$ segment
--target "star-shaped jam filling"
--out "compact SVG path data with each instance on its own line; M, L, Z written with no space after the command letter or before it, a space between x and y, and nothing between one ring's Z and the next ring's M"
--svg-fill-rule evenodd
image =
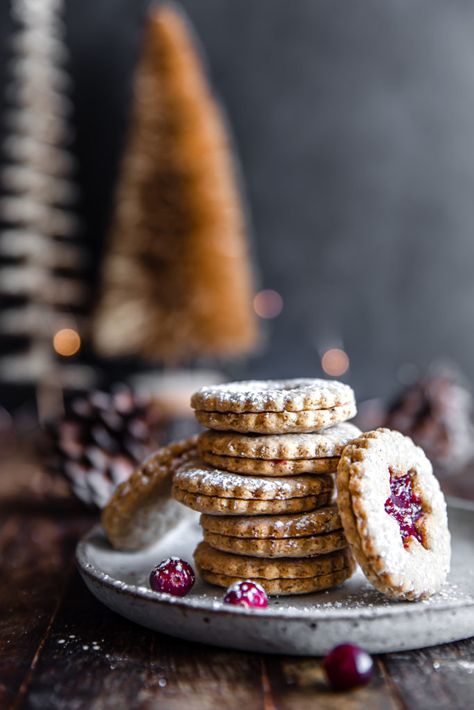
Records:
M423 542L421 531L416 527L416 522L422 517L424 513L420 497L413 491L413 482L411 472L401 475L396 476L391 468L389 468L391 495L385 502L385 511L397 521L404 546L407 547L410 537L415 537L419 542Z

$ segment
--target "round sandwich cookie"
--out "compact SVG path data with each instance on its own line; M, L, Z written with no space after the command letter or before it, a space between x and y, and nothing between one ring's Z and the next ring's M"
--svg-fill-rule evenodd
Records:
M249 517L245 516L215 516L202 514L200 518L200 524L204 531L220 535L254 539L264 539L273 538L277 539L303 537L323 534L343 529L338 510L336 505L331 505L307 512L287 515L270 515Z
M216 550L205 542L200 542L194 553L194 557L199 567L217 573L246 578L270 579L287 578L309 578L337 571L352 566L352 556L349 548L328 554L305 558L295 559L280 558L276 559L259 559L249 556L242 556Z
M173 491L175 499L194 509L204 513L237 515L241 514L252 515L295 512L314 509L317 505L326 505L332 493L334 484L333 477L323 474L319 476L300 476L289 478L264 478L234 474L193 463L188 463L181 467L174 476Z
M308 473L314 474L325 473L336 473L339 457L330 458L308 459L277 459L273 460L255 459L240 457L223 456L206 452L202 452L201 457L205 463L222 470L248 475L277 476L290 476Z
M303 536L292 538L274 538L260 539L242 538L217 534L212 532L204 531L204 541L215 549L224 551L239 555L268 558L297 557L297 558L330 553L347 547L347 542L343 530L336 531L317 535Z
M276 500L259 499L255 500L213 496L195 494L173 487L172 494L176 500L195 511L216 516L256 516L294 513L304 511L310 511L322 506L326 506L332 498L332 492L321 493L317 495L309 495L296 498L291 498Z
M298 379L253 381L240 381L204 387L195 393L191 399L191 406L196 410L212 412L235 413L278 412L325 410L355 402L354 392L348 385L332 380L302 378Z
M304 378L300 379L234 382L202 388L192 396L191 403L199 422L209 428L221 431L253 432L266 434L292 432L310 432L325 428L353 417L356 413L355 399L353 391L349 386L339 382Z
M198 463L191 462L183 465L176 471L173 482L174 488L201 495L258 500L283 500L307 496L332 491L334 483L331 475L311 476L296 476L289 478L272 477L268 478L235 474L205 466Z
M355 402L327 409L294 411L245 413L218 412L203 410L195 410L196 418L203 426L220 431L236 431L242 433L280 434L292 432L314 432L331 426L339 422L343 422L353 417L357 412Z
M185 510L174 501L171 496L172 480L175 470L186 462L196 457L196 436L182 441L173 443L160 449L149 457L132 474L129 479L118 486L102 513L101 522L109 541L115 548L125 550L138 550L155 542L182 518Z
M194 557L198 570L205 581L220 586L226 587L236 581L250 579L261 583L267 593L272 595L308 593L325 589L340 584L351 576L354 570L353 558L348 548L329 554L311 558L292 559L286 558L270 559L241 556L213 549L205 542L201 542L195 550Z
M254 459L239 457L224 456L213 454L209 452L202 452L201 457L205 463L216 468L227 471L247 475L276 476L291 476L308 473L312 474L327 473L336 473L339 457L330 458L287 460L274 460Z
M330 589L339 586L351 577L354 571L354 567L346 567L346 568L326 574L313 577L299 578L281 578L268 580L254 577L253 580L261 584L269 596L281 596L313 593ZM220 587L227 588L236 582L245 581L247 578L239 576L232 576L216 573L203 569L199 569L202 578L208 583Z
M445 500L437 480L433 474L431 464L422 450L409 438L389 429L378 429L361 435L344 449L338 468L337 481L339 510L345 534L357 561L368 579L382 592L393 599L414 600L426 598L438 591L446 579L450 564L450 541Z
M314 473L331 472L336 470L340 454L345 445L361 433L355 425L344 422L323 431L312 433L294 433L275 435L242 434L234 432L205 431L198 438L198 448L204 461L210 465L229 471L245 474L258 474L268 476L283 476L304 473Z

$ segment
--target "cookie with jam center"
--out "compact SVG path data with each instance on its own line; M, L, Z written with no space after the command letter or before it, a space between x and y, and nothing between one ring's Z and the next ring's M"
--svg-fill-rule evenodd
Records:
M344 449L338 466L337 479L337 501L343 528L354 555L366 576L374 586L390 598L404 600L424 599L439 591L449 572L451 551L445 498L433 473L431 464L422 450L409 438L397 432L386 429L378 429L364 434L353 441Z

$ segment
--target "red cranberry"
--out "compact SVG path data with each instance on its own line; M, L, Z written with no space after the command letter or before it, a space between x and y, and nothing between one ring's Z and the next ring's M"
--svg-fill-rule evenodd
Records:
M172 557L164 560L152 570L149 580L151 588L155 591L160 592L165 592L177 596L183 596L187 594L195 583L195 575L191 566L185 561L177 557Z
M224 598L225 603L241 606L248 608L265 608L269 605L267 595L263 587L259 584L251 580L245 580L236 582L228 588Z
M413 489L413 482L410 472L400 476L396 476L390 468L390 481L391 495L385 502L385 511L396 520L399 526L402 539L405 546L407 545L410 537L415 537L419 542L423 542L422 535L415 524L423 515L423 510L420 498L416 494Z
M373 662L371 656L364 650L357 646L352 644L342 644L334 648L325 658L323 663L325 672L329 682L334 689L339 690L346 690L367 684L371 677L373 670Z

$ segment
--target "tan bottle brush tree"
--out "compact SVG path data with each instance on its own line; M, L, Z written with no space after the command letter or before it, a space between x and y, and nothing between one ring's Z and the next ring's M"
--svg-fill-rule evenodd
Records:
M175 8L163 6L151 11L146 30L142 56L138 67L130 132L117 193L116 208L104 262L102 295L95 319L94 333L97 349L106 356L138 355L148 359L171 363L181 362L200 355L223 356L245 352L255 344L256 326L252 305L252 279L243 212L228 135L222 113L209 87L187 22Z

